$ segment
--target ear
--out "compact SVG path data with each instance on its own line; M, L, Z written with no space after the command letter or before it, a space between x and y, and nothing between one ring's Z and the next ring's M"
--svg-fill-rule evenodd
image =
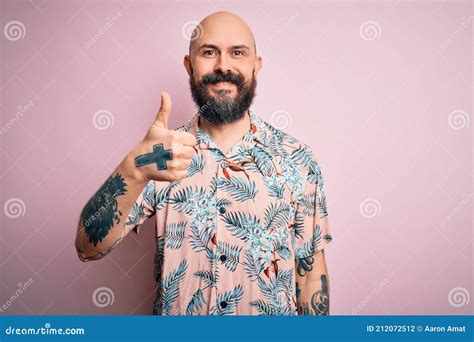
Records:
M189 55L185 55L183 60L183 64L186 69L189 76L192 76L192 67Z
M261 70L262 66L262 58L260 56L256 56L254 64L254 75L256 76L259 71Z

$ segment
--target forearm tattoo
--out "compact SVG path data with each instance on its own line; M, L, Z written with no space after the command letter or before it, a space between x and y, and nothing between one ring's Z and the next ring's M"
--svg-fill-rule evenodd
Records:
M126 182L118 172L115 176L110 176L93 197L89 201L85 206L82 215L82 222L87 236L90 242L95 246L105 238L114 224L120 223L120 216L123 214L118 209L117 197L126 194Z
M312 255L309 256L304 258L299 258L297 262L297 271L300 276L304 276L313 269L312 263L313 265L314 261L314 256Z
M310 303L304 302L298 302L298 315L329 315L329 299L328 282L326 274L321 274L321 290L316 291L312 296ZM300 294L297 292L297 298L300 299Z
M173 159L172 153L171 149L164 150L163 144L157 144L153 146L153 152L141 155L135 158L135 163L136 167L143 166L149 164L156 164L158 170L163 170L167 169L167 164L166 162Z

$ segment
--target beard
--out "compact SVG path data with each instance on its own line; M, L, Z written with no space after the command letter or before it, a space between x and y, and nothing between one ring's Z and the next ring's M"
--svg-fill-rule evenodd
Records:
M245 82L244 76L230 73L225 74L219 71L202 76L200 81L195 81L193 75L190 76L189 81L192 97L199 109L200 114L211 123L217 126L232 123L243 118L244 114L250 107L255 96L255 91L257 83L254 74L250 82ZM208 90L208 85L217 83L220 82L228 82L237 86L237 93L234 99L227 95L228 89L223 89L218 91L218 95L215 97L210 94Z

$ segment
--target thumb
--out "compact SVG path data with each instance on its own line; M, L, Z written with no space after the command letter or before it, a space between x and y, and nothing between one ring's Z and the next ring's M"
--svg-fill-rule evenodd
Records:
M156 116L154 124L159 126L163 128L168 128L168 120L170 115L171 109L171 100L170 95L166 92L161 92L161 104L160 109Z

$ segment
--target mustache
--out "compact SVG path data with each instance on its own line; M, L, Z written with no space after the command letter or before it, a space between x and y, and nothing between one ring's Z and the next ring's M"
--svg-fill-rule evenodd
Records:
M217 72L213 73L207 74L203 76L200 82L202 85L215 84L219 82L228 82L234 84L240 88L243 84L243 77L239 75L235 75L231 73L224 74L222 73Z

